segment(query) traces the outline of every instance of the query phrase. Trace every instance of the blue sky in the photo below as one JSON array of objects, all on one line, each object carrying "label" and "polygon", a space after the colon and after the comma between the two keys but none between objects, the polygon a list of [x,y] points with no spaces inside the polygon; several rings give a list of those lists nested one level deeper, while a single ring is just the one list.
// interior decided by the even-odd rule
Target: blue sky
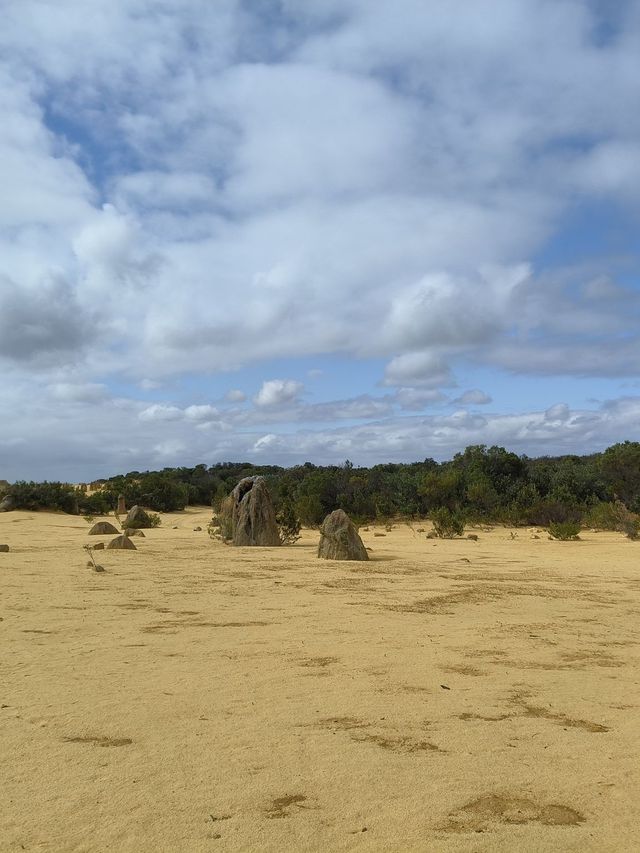
[{"label": "blue sky", "polygon": [[357,0],[276,0],[261,4],[230,0],[93,0],[89,16],[83,0],[23,0],[7,9],[0,38],[0,353],[3,429],[0,435],[0,478],[88,480],[128,470],[242,459],[281,464],[352,461],[356,464],[449,457],[470,443],[498,444],[529,455],[600,450],[621,439],[640,439],[640,110],[636,109],[640,58],[640,3],[581,0],[476,0],[455,12],[437,0],[398,0],[393,5]]}]

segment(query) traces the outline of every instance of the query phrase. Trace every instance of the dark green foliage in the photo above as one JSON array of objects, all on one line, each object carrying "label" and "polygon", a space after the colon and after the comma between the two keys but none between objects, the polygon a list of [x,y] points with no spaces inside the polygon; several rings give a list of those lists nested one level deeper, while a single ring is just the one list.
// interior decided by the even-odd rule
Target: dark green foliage
[{"label": "dark green foliage", "polygon": [[600,459],[600,468],[604,481],[610,490],[611,496],[620,500],[633,512],[640,512],[640,442],[633,442],[628,441],[610,446],[602,455]]},{"label": "dark green foliage", "polygon": [[124,495],[128,507],[138,504],[157,512],[180,511],[190,504],[211,505],[218,514],[225,498],[244,476],[264,475],[276,509],[294,532],[296,523],[317,528],[332,510],[341,508],[357,523],[395,518],[411,519],[431,514],[444,508],[454,517],[461,512],[467,520],[517,525],[571,523],[624,532],[631,522],[620,510],[621,505],[632,520],[640,509],[640,442],[623,442],[597,455],[531,458],[517,455],[501,447],[470,446],[449,461],[438,464],[433,459],[407,464],[387,463],[360,469],[347,460],[343,465],[320,467],[308,462],[288,469],[275,466],[258,466],[247,462],[206,464],[151,472],[134,471],[105,480],[101,490],[89,496],[65,483],[18,483],[8,488],[20,509],[54,509],[100,516],[115,510],[119,493]]},{"label": "dark green foliage", "polygon": [[441,507],[432,511],[431,518],[436,536],[440,538],[453,538],[456,536],[462,536],[464,532],[464,522],[461,514],[457,512],[452,512],[448,507]]},{"label": "dark green foliage", "polygon": [[79,510],[78,493],[74,486],[58,482],[46,482],[40,483],[20,481],[13,484],[10,489],[10,493],[14,499],[16,509],[29,510],[39,510],[43,509],[56,510],[71,514],[78,514]]},{"label": "dark green foliage", "polygon": [[294,544],[300,537],[301,522],[298,516],[297,516],[293,502],[289,501],[282,504],[276,515],[276,519],[280,534],[280,540],[283,545]]},{"label": "dark green foliage", "polygon": [[579,539],[580,526],[578,523],[572,522],[552,522],[549,526],[549,534],[555,539],[562,541],[567,541]]}]

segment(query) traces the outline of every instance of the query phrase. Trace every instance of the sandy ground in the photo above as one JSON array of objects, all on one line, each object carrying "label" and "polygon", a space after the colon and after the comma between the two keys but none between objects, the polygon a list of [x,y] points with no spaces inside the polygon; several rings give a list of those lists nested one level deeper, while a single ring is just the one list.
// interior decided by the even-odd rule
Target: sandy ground
[{"label": "sandy ground", "polygon": [[293,548],[235,549],[210,541],[205,530],[210,511],[194,509],[164,518],[132,552],[95,552],[106,573],[88,570],[82,544],[109,539],[89,536],[85,520],[64,515],[15,512],[0,515],[0,539],[12,548],[0,556],[0,851],[9,851],[371,851],[640,851],[640,686],[640,545],[615,534],[584,532],[581,542],[559,543],[520,530],[513,540],[508,530],[478,531],[479,541],[430,541],[405,525],[361,531],[372,562],[359,564],[319,561],[315,556],[318,534],[309,530]]}]

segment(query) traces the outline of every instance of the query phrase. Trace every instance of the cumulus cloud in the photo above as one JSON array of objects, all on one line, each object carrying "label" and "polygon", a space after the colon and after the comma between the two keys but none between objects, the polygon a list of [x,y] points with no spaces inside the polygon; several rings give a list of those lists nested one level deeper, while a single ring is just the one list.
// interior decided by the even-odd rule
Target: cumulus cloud
[{"label": "cumulus cloud", "polygon": [[243,403],[246,399],[246,394],[242,390],[238,389],[231,389],[225,393],[225,401],[233,403]]},{"label": "cumulus cloud", "polygon": [[304,389],[303,384],[297,381],[288,379],[273,379],[264,382],[254,400],[256,405],[262,407],[275,406],[292,402],[297,399],[300,394]]},{"label": "cumulus cloud", "polygon": [[203,405],[193,405],[189,406],[184,410],[184,414],[187,420],[198,422],[202,422],[211,421],[219,417],[219,410],[212,406],[207,404]]},{"label": "cumulus cloud", "polygon": [[[441,389],[453,387],[468,363],[516,375],[636,377],[640,360],[640,297],[632,273],[639,256],[631,235],[638,198],[640,116],[627,106],[636,99],[639,17],[634,4],[479,0],[454,17],[436,0],[400,0],[393,6],[356,0],[281,0],[267,14],[240,0],[165,0],[93,0],[89,16],[82,0],[23,0],[7,8],[0,34],[0,186],[0,359],[25,373],[12,378],[12,406],[19,408],[49,384],[48,405],[54,408],[91,400],[104,416],[119,407],[120,426],[144,428],[146,440],[129,451],[148,453],[180,438],[165,432],[195,429],[203,442],[225,431],[224,442],[208,448],[227,455],[249,449],[287,412],[291,424],[353,420],[384,422],[389,453],[411,453],[413,432],[392,414],[447,402]],[[242,416],[224,409],[247,398],[236,388],[220,401],[221,413],[201,403],[203,393],[150,403],[100,400],[100,386],[123,381],[153,392],[224,371],[248,371],[227,381],[246,388],[270,375],[299,375],[287,360],[307,358],[303,370],[326,355],[337,360],[342,382],[325,370],[322,386],[335,385],[334,401],[304,405],[302,384],[290,379],[266,380]],[[434,424],[425,441],[463,440],[503,422],[474,414]],[[377,365],[388,396],[368,396],[364,387],[345,388],[352,359]],[[304,439],[317,454],[345,453],[355,432],[329,432]],[[571,416],[517,429],[533,444],[557,422],[579,433]],[[590,246],[588,262],[575,266],[581,227]],[[476,406],[488,402],[468,390],[454,404]],[[372,449],[381,427],[357,436]]]},{"label": "cumulus cloud", "polygon": [[138,416],[140,420],[145,422],[164,421],[174,421],[182,419],[184,415],[183,411],[179,407],[162,404],[154,404],[140,411]]},{"label": "cumulus cloud", "polygon": [[444,387],[454,385],[455,381],[448,365],[439,357],[428,351],[416,351],[397,356],[390,361],[385,370],[383,384],[388,386],[403,385],[435,387]]},{"label": "cumulus cloud", "polygon": [[492,402],[492,397],[479,389],[469,389],[453,401],[455,403],[461,405],[484,405]]},{"label": "cumulus cloud", "polygon": [[422,388],[399,388],[395,394],[395,399],[402,409],[407,410],[421,410],[428,406],[435,405],[445,402],[448,398],[442,392],[436,389]]}]

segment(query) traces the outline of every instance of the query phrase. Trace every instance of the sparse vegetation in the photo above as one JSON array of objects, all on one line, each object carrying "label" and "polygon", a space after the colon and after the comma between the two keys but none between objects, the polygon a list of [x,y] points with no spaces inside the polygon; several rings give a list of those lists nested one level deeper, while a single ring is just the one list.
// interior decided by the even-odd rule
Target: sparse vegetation
[{"label": "sparse vegetation", "polygon": [[552,522],[549,526],[549,533],[552,538],[563,541],[577,540],[579,537],[580,525],[574,522]]},{"label": "sparse vegetation", "polygon": [[435,536],[439,538],[453,538],[457,536],[462,536],[464,532],[464,522],[460,513],[451,511],[448,507],[441,507],[431,512],[431,519],[433,523]]},{"label": "sparse vegetation", "polygon": [[276,521],[278,525],[280,540],[283,545],[287,545],[294,544],[300,537],[301,522],[296,512],[294,502],[290,499],[282,502],[279,509],[276,514]]}]

